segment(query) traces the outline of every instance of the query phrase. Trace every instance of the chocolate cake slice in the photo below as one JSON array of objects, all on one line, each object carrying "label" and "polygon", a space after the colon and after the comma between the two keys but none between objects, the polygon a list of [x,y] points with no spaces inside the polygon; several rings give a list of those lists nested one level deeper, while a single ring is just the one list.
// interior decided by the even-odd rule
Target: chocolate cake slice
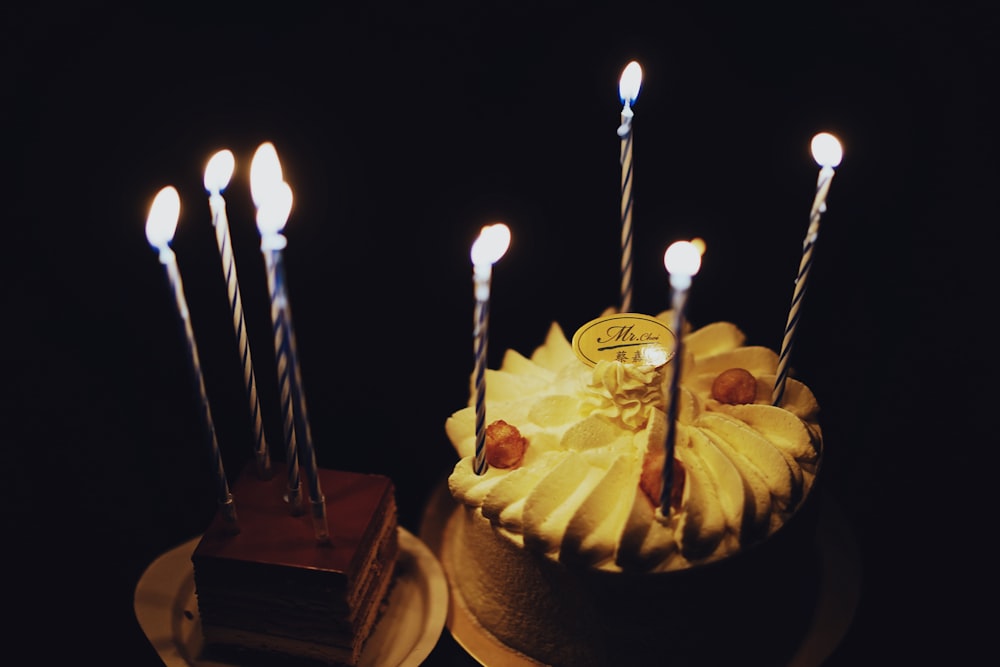
[{"label": "chocolate cake slice", "polygon": [[241,531],[233,536],[217,515],[192,554],[198,607],[204,640],[203,658],[252,664],[280,659],[282,665],[291,658],[316,665],[356,665],[379,616],[379,610],[388,593],[398,555],[397,511],[393,483],[386,476],[321,469],[318,475],[326,498],[330,545],[318,545],[310,513],[293,516],[283,498],[287,476],[277,463],[271,480],[260,480],[250,466],[236,481],[232,489]]}]

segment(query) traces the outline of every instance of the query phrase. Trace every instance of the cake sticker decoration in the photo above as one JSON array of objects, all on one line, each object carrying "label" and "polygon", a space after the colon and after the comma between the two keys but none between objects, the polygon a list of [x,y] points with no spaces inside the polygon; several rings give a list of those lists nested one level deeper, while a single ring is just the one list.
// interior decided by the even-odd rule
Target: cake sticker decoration
[{"label": "cake sticker decoration", "polygon": [[675,335],[674,360],[668,392],[668,401],[666,421],[665,456],[662,474],[663,480],[658,511],[662,519],[669,519],[671,508],[671,497],[673,488],[675,444],[676,440],[680,379],[682,374],[684,310],[693,276],[700,270],[702,250],[699,245],[688,241],[682,241],[671,244],[664,253],[664,264],[670,276],[670,284],[672,289],[671,306],[673,313]]},{"label": "cake sticker decoration", "polygon": [[220,150],[214,154],[207,164],[204,173],[204,186],[209,195],[209,201],[215,235],[220,254],[234,328],[243,369],[244,383],[247,394],[254,435],[254,453],[258,476],[265,480],[271,476],[271,466],[268,442],[262,425],[260,404],[243,308],[225,202],[222,192],[229,183],[235,167],[235,158],[230,150]]},{"label": "cake sticker decoration", "polygon": [[620,292],[621,296],[619,312],[625,313],[630,311],[632,306],[632,237],[633,171],[632,122],[634,115],[632,107],[637,98],[642,80],[642,69],[638,62],[632,60],[622,72],[619,83],[619,97],[623,104],[621,115],[621,122],[617,132],[620,139],[621,194],[620,207],[621,235],[621,275]]},{"label": "cake sticker decoration", "polygon": [[661,366],[673,359],[675,333],[662,321],[654,317],[633,313],[623,313],[594,319],[580,327],[572,337],[572,347],[578,358],[590,367],[595,367],[600,360],[615,361],[627,364]]},{"label": "cake sticker decoration", "polygon": [[782,341],[775,383],[772,394],[772,405],[779,406],[782,401],[789,369],[788,365],[800,316],[800,312],[806,289],[807,278],[812,265],[814,248],[818,235],[821,214],[826,211],[826,199],[834,172],[834,168],[840,164],[843,156],[842,146],[837,138],[830,133],[822,132],[815,135],[811,142],[811,151],[815,160],[821,167],[818,177],[815,195],[809,218],[809,224],[803,244],[803,249],[789,313]]},{"label": "cake sticker decoration", "polygon": [[174,253],[169,246],[173,238],[179,218],[180,206],[179,194],[173,186],[166,186],[160,190],[154,199],[147,218],[146,229],[147,240],[159,253],[159,259],[165,268],[175,299],[186,337],[186,341],[209,443],[214,471],[218,487],[218,500],[221,515],[229,532],[238,533],[239,529],[235,505],[226,476],[213,418],[207,394],[197,348],[181,278]]},{"label": "cake sticker decoration", "polygon": [[291,313],[285,283],[282,251],[288,241],[282,233],[292,207],[292,192],[289,185],[284,182],[280,164],[272,143],[266,142],[256,150],[251,167],[251,183],[252,197],[257,208],[257,224],[261,237],[261,249],[265,262],[267,279],[271,298],[271,312],[277,368],[289,462],[288,497],[293,509],[296,501],[300,502],[298,472],[298,463],[305,470],[316,539],[319,544],[330,544],[325,498],[321,488],[299,365]]},{"label": "cake sticker decoration", "polygon": [[483,227],[470,252],[473,270],[475,304],[474,319],[474,341],[475,365],[474,372],[476,417],[475,421],[476,439],[473,467],[476,475],[483,475],[487,469],[485,441],[486,437],[486,384],[485,375],[487,363],[489,310],[492,267],[506,252],[510,244],[511,236],[508,226],[502,222]]}]

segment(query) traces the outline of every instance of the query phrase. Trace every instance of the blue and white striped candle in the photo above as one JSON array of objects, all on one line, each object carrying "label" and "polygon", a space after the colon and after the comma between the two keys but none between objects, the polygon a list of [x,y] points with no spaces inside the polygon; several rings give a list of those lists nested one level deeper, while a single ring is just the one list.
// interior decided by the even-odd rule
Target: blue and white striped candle
[{"label": "blue and white striped candle", "polygon": [[220,254],[234,328],[243,369],[244,385],[248,399],[254,438],[253,448],[258,476],[263,479],[269,479],[271,475],[271,465],[269,447],[263,426],[254,370],[244,314],[225,201],[221,193],[227,187],[235,167],[234,155],[228,150],[221,150],[213,155],[206,167],[204,175],[204,185],[210,196],[209,201],[215,235]]},{"label": "blue and white striped candle", "polygon": [[489,307],[492,272],[492,267],[507,251],[511,238],[510,229],[503,223],[496,223],[482,228],[479,236],[473,244],[470,254],[473,266],[474,292],[476,302],[474,315],[475,363],[474,376],[476,417],[475,421],[476,439],[473,467],[475,474],[483,475],[488,469],[485,447],[486,417],[486,382],[485,377],[487,364],[488,342]]},{"label": "blue and white striped candle", "polygon": [[[295,426],[294,405],[288,369],[288,358],[285,352],[286,329],[283,324],[283,311],[280,305],[275,271],[278,257],[272,255],[284,247],[286,240],[279,232],[283,227],[291,208],[290,193],[288,203],[275,204],[268,208],[263,207],[266,198],[275,199],[274,191],[279,189],[274,184],[283,184],[283,176],[279,160],[272,144],[264,143],[258,147],[251,164],[251,192],[257,211],[257,225],[259,230],[263,221],[269,233],[262,233],[262,247],[270,296],[270,308],[274,348],[276,359],[280,406],[283,419],[283,434],[285,442],[286,482],[286,499],[293,514],[301,514],[302,502],[298,445]],[[266,212],[262,218],[262,209]]]},{"label": "blue and white striped candle", "polygon": [[642,80],[642,70],[638,62],[632,60],[623,71],[619,83],[619,97],[622,102],[621,121],[617,133],[620,138],[621,195],[620,204],[621,244],[620,269],[620,303],[619,312],[630,312],[632,307],[632,278],[633,256],[632,249],[633,229],[632,225],[633,205],[633,146],[632,123],[634,115],[632,107],[637,98]]},{"label": "blue and white striped candle", "polygon": [[[266,143],[260,146],[255,154],[251,169],[251,182],[252,194],[257,210],[257,224],[261,237],[261,249],[264,257],[271,300],[271,312],[286,439],[289,444],[289,457],[301,462],[306,474],[315,534],[318,544],[330,544],[325,498],[321,486],[303,390],[289,303],[285,283],[282,251],[288,242],[282,233],[291,210],[292,194],[290,187],[282,179],[280,164],[272,144]],[[289,479],[290,492],[293,482],[290,472]],[[301,446],[301,451],[296,451],[296,443]]]},{"label": "blue and white striped candle", "polygon": [[671,509],[670,501],[674,483],[673,470],[679,402],[679,388],[684,357],[682,338],[684,323],[684,312],[692,278],[700,270],[702,250],[694,243],[686,241],[672,243],[664,253],[664,264],[669,274],[672,291],[671,306],[674,318],[673,327],[675,338],[675,346],[672,361],[672,372],[669,387],[666,422],[665,457],[662,473],[662,486],[660,498],[660,512],[663,517],[669,517]]},{"label": "blue and white striped candle", "polygon": [[175,299],[175,303],[182,322],[194,378],[210,447],[213,469],[217,483],[218,501],[223,519],[231,532],[239,532],[236,510],[226,475],[202,372],[197,346],[190,320],[190,316],[175,255],[169,245],[173,238],[179,216],[180,204],[178,192],[174,187],[168,186],[161,189],[154,199],[146,222],[146,233],[148,241],[159,253],[159,259],[165,268]]},{"label": "blue and white striped candle", "polygon": [[780,350],[775,383],[772,393],[772,405],[779,406],[782,402],[789,370],[789,362],[801,313],[801,309],[807,286],[807,279],[812,265],[814,248],[818,235],[821,215],[826,209],[826,199],[834,172],[834,168],[840,164],[843,156],[842,146],[837,138],[828,133],[819,133],[814,136],[811,142],[811,151],[814,158],[821,168],[819,173],[806,236],[803,242],[803,251],[796,279],[789,313]]}]

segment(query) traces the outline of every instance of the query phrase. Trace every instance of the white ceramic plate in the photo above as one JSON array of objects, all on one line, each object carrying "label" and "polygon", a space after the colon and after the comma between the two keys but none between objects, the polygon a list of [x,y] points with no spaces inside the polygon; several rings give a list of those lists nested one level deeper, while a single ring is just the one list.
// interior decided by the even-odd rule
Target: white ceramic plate
[{"label": "white ceramic plate", "polygon": [[[418,667],[430,653],[440,638],[448,612],[449,594],[443,570],[434,555],[421,540],[400,526],[399,531],[400,550],[397,579],[391,591],[387,608],[365,646],[359,665],[365,667]],[[167,667],[194,667],[233,666],[199,659],[202,643],[191,555],[201,537],[197,537],[163,554],[151,563],[137,583],[134,602],[136,616],[141,627]]]}]

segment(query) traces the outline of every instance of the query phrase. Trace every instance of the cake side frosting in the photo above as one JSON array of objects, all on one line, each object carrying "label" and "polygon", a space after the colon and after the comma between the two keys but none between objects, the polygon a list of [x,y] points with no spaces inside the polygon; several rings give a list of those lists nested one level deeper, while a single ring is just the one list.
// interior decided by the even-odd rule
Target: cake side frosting
[{"label": "cake side frosting", "polygon": [[[498,370],[486,370],[486,419],[523,438],[523,454],[509,468],[491,464],[483,475],[474,474],[475,414],[472,404],[448,417],[445,431],[460,457],[448,480],[452,497],[483,516],[508,541],[559,562],[615,572],[655,572],[676,570],[723,558],[771,535],[793,514],[813,486],[822,448],[817,401],[806,385],[789,378],[782,406],[770,405],[778,355],[768,348],[745,345],[745,335],[732,323],[718,322],[683,333],[684,350],[675,456],[681,490],[668,517],[657,510],[666,430],[666,386],[673,368],[599,360],[592,368],[580,360],[557,322],[552,324],[543,344],[528,357],[508,349]],[[673,319],[669,310],[656,316],[669,325]]]},{"label": "cake side frosting", "polygon": [[726,664],[789,665],[813,616],[818,579],[815,558],[810,558],[816,503],[813,495],[773,538],[728,558],[699,567],[652,573],[618,572],[568,564],[523,548],[506,537],[476,508],[461,505],[448,521],[441,558],[451,581],[455,610],[505,647],[528,658],[531,664],[580,667],[668,664],[684,667],[713,667]]}]

